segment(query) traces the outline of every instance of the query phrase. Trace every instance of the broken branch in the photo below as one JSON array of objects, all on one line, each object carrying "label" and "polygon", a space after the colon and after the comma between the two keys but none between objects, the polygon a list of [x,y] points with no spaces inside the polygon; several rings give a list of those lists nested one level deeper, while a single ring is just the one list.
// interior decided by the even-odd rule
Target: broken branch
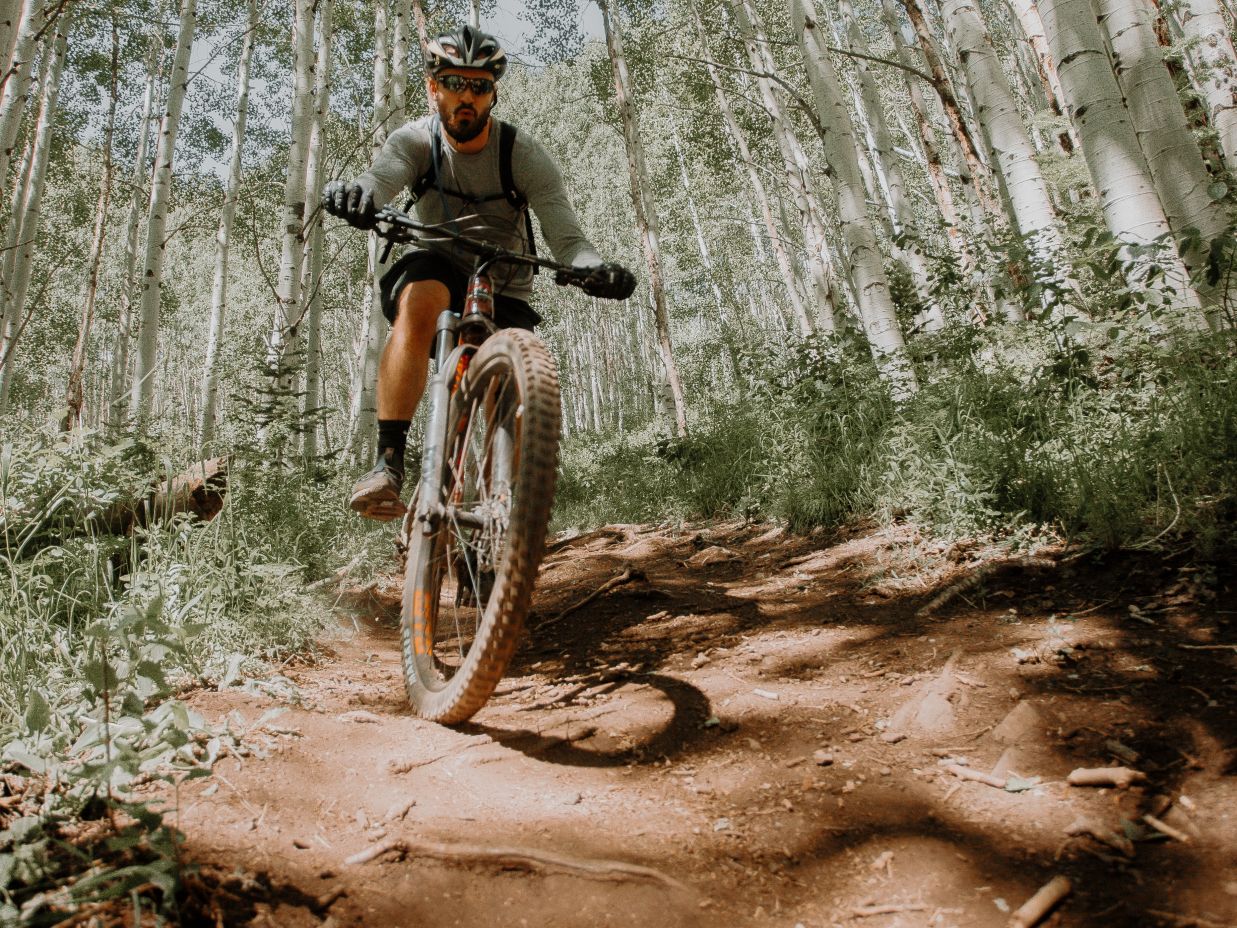
[{"label": "broken branch", "polygon": [[1071,772],[1068,777],[1068,783],[1072,786],[1110,786],[1122,789],[1126,789],[1134,783],[1144,781],[1147,776],[1141,772],[1124,767],[1111,767],[1107,768],[1079,768]]},{"label": "broken branch", "polygon": [[538,623],[536,629],[541,629],[558,622],[571,613],[578,610],[606,592],[626,583],[645,579],[644,573],[637,569],[628,567],[620,574],[608,580],[590,594],[574,604],[562,610],[557,614]]},{"label": "broken branch", "polygon": [[950,764],[945,768],[948,772],[961,779],[979,782],[1000,789],[1006,789],[1007,779],[956,764]]},{"label": "broken branch", "polygon": [[1041,888],[1012,915],[1008,928],[1033,928],[1072,891],[1072,885],[1066,876],[1057,875]]}]

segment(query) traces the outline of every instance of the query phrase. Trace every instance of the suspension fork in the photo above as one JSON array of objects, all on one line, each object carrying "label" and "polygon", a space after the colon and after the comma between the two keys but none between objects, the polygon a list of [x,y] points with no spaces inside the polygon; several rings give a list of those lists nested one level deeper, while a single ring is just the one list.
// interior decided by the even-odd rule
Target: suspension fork
[{"label": "suspension fork", "polygon": [[464,355],[471,353],[457,350],[458,332],[458,318],[449,310],[444,310],[438,317],[435,339],[434,356],[436,370],[428,391],[429,409],[423,450],[417,509],[414,518],[415,526],[428,535],[433,530],[441,513],[442,473],[448,438],[446,431],[450,399],[459,373],[460,361],[467,363]]}]

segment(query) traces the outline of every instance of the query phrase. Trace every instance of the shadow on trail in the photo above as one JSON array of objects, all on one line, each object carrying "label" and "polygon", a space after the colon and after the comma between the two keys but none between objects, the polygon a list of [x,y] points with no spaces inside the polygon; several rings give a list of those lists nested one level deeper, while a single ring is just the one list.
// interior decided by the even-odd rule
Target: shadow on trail
[{"label": "shadow on trail", "polygon": [[460,726],[459,730],[471,734],[484,734],[506,747],[545,762],[580,767],[612,767],[653,763],[688,752],[699,742],[709,738],[709,731],[704,724],[711,714],[711,706],[705,694],[688,682],[662,674],[635,674],[615,682],[614,689],[630,684],[647,686],[660,691],[672,706],[673,715],[657,733],[637,744],[610,751],[580,746],[576,742],[585,740],[597,731],[596,727],[584,726],[584,737],[558,737],[520,728],[502,728],[473,722]]}]

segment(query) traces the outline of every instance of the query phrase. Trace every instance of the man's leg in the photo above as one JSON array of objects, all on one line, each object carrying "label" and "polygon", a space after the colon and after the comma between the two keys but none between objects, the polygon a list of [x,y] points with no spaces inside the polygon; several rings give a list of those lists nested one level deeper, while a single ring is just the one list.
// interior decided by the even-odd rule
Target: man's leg
[{"label": "man's leg", "polygon": [[366,517],[387,521],[402,516],[405,508],[401,500],[407,433],[410,421],[424,391],[428,373],[428,361],[439,314],[450,305],[450,293],[446,285],[435,279],[408,283],[399,294],[396,315],[380,361],[377,384],[378,442],[378,459],[374,469],[356,484],[350,503],[350,507]]}]

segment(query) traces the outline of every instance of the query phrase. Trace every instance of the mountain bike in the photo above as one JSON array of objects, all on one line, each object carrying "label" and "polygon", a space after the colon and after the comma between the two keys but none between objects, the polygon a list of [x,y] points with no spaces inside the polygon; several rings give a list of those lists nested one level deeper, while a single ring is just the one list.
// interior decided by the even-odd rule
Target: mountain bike
[{"label": "mountain bike", "polygon": [[425,225],[389,206],[377,213],[378,233],[392,243],[413,241],[432,249],[448,240],[476,255],[462,313],[446,310],[438,316],[419,482],[399,533],[406,559],[401,618],[401,652],[406,689],[414,710],[422,717],[449,725],[467,720],[487,702],[513,654],[529,607],[543,552],[555,490],[560,426],[559,386],[554,360],[537,335],[521,329],[498,329],[494,322],[494,292],[489,270],[498,264],[535,266],[553,271],[556,284],[588,288],[595,273],[508,251],[444,227]]}]

